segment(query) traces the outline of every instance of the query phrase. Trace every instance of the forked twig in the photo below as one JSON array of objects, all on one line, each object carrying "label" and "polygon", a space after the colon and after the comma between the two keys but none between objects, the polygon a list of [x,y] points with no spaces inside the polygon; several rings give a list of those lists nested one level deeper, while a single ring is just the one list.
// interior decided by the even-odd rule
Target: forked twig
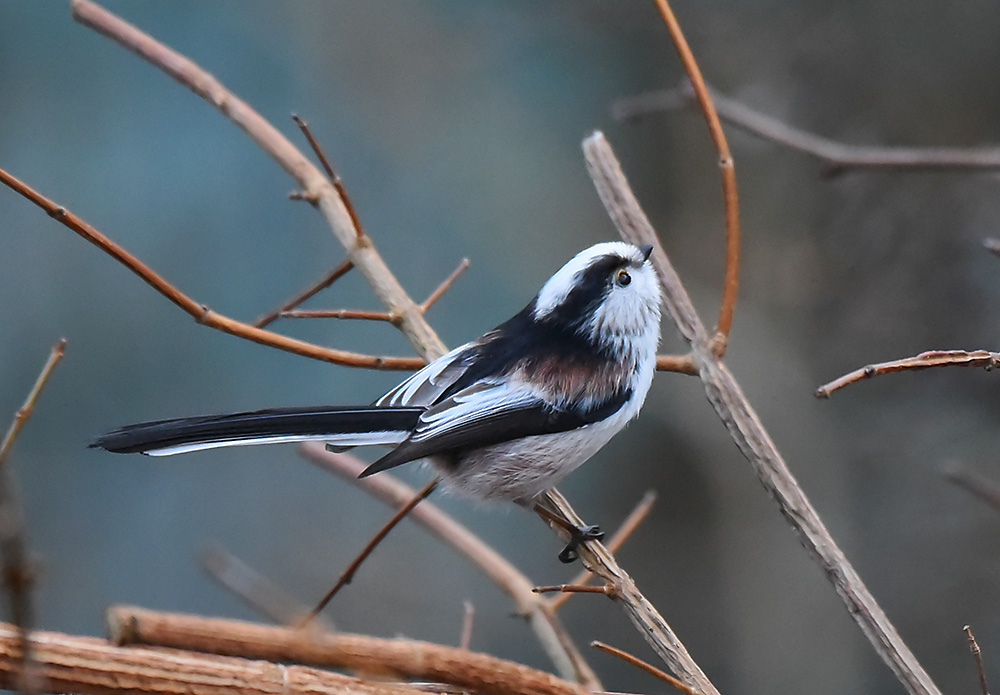
[{"label": "forked twig", "polygon": [[700,695],[697,691],[675,678],[669,674],[629,653],[602,642],[598,641],[592,641],[591,646],[605,652],[620,658],[630,664],[635,666],[661,680],[668,683],[677,689],[689,695]]},{"label": "forked twig", "polygon": [[17,411],[0,445],[0,468],[2,468],[7,456],[14,441],[33,411],[37,399],[45,385],[48,381],[54,369],[65,353],[66,339],[62,337],[51,350],[48,358],[21,408]]},{"label": "forked twig", "polygon": [[319,292],[328,287],[354,267],[352,261],[347,260],[336,267],[321,279],[286,302],[278,308],[256,319],[252,324],[261,329],[275,320],[284,312],[292,310]]},{"label": "forked twig", "polygon": [[[637,505],[626,518],[618,529],[606,543],[606,547],[612,554],[617,553],[625,542],[646,519],[651,511],[658,497],[654,490],[648,490]],[[585,568],[567,584],[571,585],[585,585],[594,574]],[[558,608],[573,596],[573,592],[560,593],[560,594],[552,599],[551,606],[554,610]]]},{"label": "forked twig", "polygon": [[915,356],[882,363],[868,365],[844,375],[818,388],[814,394],[819,398],[828,398],[833,392],[850,384],[872,377],[905,370],[917,370],[943,366],[981,367],[989,371],[1000,365],[1000,353],[983,350],[970,351],[958,350],[934,350],[924,352]]},{"label": "forked twig", "polygon": [[89,0],[71,0],[73,18],[106,36],[161,70],[207,101],[239,127],[296,181],[322,215],[353,263],[364,276],[389,312],[400,316],[400,330],[425,361],[443,355],[446,351],[442,342],[424,319],[418,305],[410,298],[377,251],[371,239],[356,227],[342,192],[277,129],[212,75],[189,59],[164,45],[124,20]]},{"label": "forked twig", "polygon": [[[693,304],[628,183],[617,159],[601,133],[596,133],[584,140],[584,151],[589,171],[604,205],[623,238],[634,244],[652,244],[654,249],[651,257],[664,289],[664,303],[682,335],[690,345],[708,399],[737,445],[808,551],[816,558],[875,650],[912,695],[940,695],[940,691],[909,649],[826,528],[799,485],[734,377],[712,349],[711,339]],[[683,680],[706,695],[708,690],[684,677],[673,662],[668,662]],[[593,559],[581,551],[583,559]]]},{"label": "forked twig", "polygon": [[359,218],[340,176],[336,171],[313,135],[306,121],[296,114],[291,115],[300,129],[319,160],[331,182],[338,192],[351,219],[357,236],[361,238],[365,235]]},{"label": "forked twig", "polygon": [[1,168],[0,181],[45,211],[51,217],[73,231],[117,260],[174,304],[190,315],[199,323],[232,335],[265,345],[308,357],[347,366],[394,370],[410,370],[419,368],[425,363],[423,359],[411,357],[389,357],[364,354],[324,347],[262,329],[227,317],[190,298],[132,254],[67,209],[53,202]]},{"label": "forked twig", "polygon": [[738,193],[734,163],[727,140],[711,97],[700,70],[673,12],[667,0],[654,0],[667,27],[685,70],[690,80],[719,157],[725,212],[725,276],[721,303],[713,346],[716,355],[721,358],[725,354],[732,322],[738,292],[740,256],[740,230],[738,204]]},{"label": "forked twig", "polygon": [[360,567],[367,558],[392,530],[399,523],[422,501],[428,497],[439,484],[439,480],[435,479],[430,482],[402,506],[388,522],[376,533],[365,547],[343,573],[334,585],[312,610],[299,622],[298,627],[303,627],[316,617],[343,587],[350,583]]}]

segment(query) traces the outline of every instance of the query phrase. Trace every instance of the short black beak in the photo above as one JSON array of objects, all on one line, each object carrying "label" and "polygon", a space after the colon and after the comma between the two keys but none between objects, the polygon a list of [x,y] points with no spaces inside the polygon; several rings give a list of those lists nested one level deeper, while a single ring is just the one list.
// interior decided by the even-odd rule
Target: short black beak
[{"label": "short black beak", "polygon": [[651,254],[653,249],[653,245],[646,245],[639,247],[639,249],[643,256],[643,260],[648,260]]}]

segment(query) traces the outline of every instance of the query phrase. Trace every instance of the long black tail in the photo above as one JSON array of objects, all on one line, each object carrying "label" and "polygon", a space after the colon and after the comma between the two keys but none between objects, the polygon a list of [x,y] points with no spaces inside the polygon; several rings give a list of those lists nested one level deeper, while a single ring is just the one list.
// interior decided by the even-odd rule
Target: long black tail
[{"label": "long black tail", "polygon": [[344,447],[383,444],[399,444],[411,433],[424,407],[383,407],[359,406],[354,407],[279,408],[231,414],[190,417],[127,425],[100,436],[90,446],[117,453],[141,453],[153,455],[168,455],[218,447],[315,440],[327,441]]}]

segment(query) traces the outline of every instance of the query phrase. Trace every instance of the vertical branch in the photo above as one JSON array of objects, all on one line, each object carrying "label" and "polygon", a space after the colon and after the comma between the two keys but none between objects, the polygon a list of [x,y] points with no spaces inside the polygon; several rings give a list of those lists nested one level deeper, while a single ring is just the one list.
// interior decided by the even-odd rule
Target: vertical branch
[{"label": "vertical branch", "polygon": [[704,116],[719,157],[725,208],[726,266],[723,293],[715,336],[712,347],[718,358],[724,356],[732,323],[739,282],[740,233],[737,189],[734,163],[725,135],[708,89],[695,59],[667,0],[655,0],[658,9],[666,25],[690,80],[700,108]]}]

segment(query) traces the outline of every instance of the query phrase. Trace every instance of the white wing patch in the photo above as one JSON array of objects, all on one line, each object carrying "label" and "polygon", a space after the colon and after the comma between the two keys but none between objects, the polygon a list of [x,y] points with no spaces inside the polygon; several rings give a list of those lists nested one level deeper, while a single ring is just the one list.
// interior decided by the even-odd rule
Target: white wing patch
[{"label": "white wing patch", "polygon": [[429,405],[432,403],[464,374],[469,365],[467,358],[472,343],[467,343],[440,357],[409,377],[380,398],[375,405],[384,407]]},{"label": "white wing patch", "polygon": [[482,420],[497,417],[514,410],[519,410],[537,405],[543,402],[539,396],[523,384],[511,386],[509,382],[498,383],[480,382],[447,399],[429,410],[421,416],[411,440],[417,442],[440,436],[449,432],[469,427]]}]

